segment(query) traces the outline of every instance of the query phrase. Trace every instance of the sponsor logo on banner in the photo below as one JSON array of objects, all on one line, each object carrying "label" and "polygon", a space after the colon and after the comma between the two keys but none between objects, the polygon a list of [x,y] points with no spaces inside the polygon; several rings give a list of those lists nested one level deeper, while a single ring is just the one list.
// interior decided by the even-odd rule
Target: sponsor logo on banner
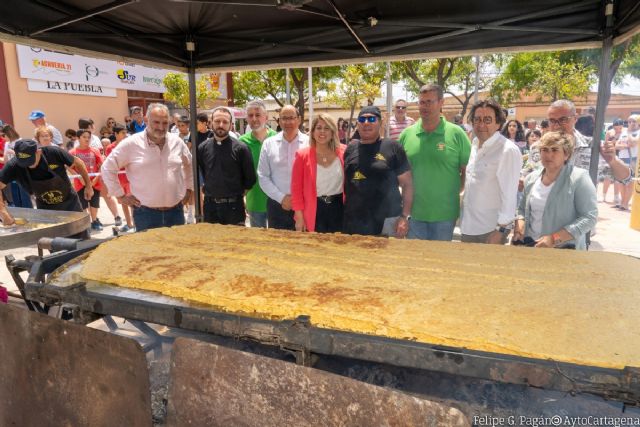
[{"label": "sponsor logo on banner", "polygon": [[152,77],[148,76],[143,76],[143,83],[148,84],[154,85],[158,87],[162,86],[162,79],[156,76]]},{"label": "sponsor logo on banner", "polygon": [[118,79],[123,83],[130,84],[135,84],[136,80],[136,76],[130,73],[129,71],[121,69],[118,69],[116,74],[117,74]]},{"label": "sponsor logo on banner", "polygon": [[33,66],[36,71],[40,71],[46,74],[56,73],[57,74],[71,74],[72,70],[72,64],[67,63],[48,60],[43,60],[36,58],[32,62]]},{"label": "sponsor logo on banner", "polygon": [[89,64],[85,64],[85,75],[86,81],[90,81],[92,79],[97,78],[101,75],[105,75],[107,73],[104,71],[99,69],[97,66]]}]

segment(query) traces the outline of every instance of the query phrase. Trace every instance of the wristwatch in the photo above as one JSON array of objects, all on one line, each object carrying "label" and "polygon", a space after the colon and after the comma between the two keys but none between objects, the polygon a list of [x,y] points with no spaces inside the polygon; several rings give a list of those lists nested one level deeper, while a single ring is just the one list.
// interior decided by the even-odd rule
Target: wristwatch
[{"label": "wristwatch", "polygon": [[504,234],[509,233],[511,230],[511,228],[507,226],[507,227],[499,225],[498,224],[494,230]]},{"label": "wristwatch", "polygon": [[399,216],[408,221],[411,219],[411,215],[404,215],[402,214]]}]

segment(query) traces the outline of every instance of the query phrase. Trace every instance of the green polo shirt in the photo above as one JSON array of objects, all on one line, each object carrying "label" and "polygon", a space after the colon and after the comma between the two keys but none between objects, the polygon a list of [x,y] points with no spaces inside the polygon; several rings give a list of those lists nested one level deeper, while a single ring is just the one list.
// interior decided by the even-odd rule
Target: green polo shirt
[{"label": "green polo shirt", "polygon": [[471,148],[471,144],[466,134],[458,125],[447,122],[442,116],[438,127],[432,132],[423,131],[421,119],[401,133],[399,142],[404,148],[411,166],[414,191],[412,213],[412,219],[428,222],[450,221],[458,218],[460,205],[459,196],[461,184],[460,169],[468,164]]},{"label": "green polo shirt", "polygon": [[[256,182],[252,188],[246,193],[246,209],[250,212],[266,212],[267,197],[260,187],[257,179]],[[240,137],[239,140],[247,145],[252,154],[254,169],[257,173],[258,164],[262,142],[255,138],[251,132],[251,130]],[[266,138],[276,135],[277,132],[271,129],[268,129]]]}]

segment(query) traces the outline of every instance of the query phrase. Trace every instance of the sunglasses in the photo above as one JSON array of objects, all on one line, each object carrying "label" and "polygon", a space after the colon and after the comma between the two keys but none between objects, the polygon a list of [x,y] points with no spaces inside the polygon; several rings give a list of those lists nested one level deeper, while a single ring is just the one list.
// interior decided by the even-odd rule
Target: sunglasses
[{"label": "sunglasses", "polygon": [[377,117],[375,116],[362,116],[358,117],[358,122],[361,123],[369,122],[370,123],[374,123],[377,121]]},{"label": "sunglasses", "polygon": [[404,110],[408,107],[404,106],[396,106],[395,108],[397,109]]}]

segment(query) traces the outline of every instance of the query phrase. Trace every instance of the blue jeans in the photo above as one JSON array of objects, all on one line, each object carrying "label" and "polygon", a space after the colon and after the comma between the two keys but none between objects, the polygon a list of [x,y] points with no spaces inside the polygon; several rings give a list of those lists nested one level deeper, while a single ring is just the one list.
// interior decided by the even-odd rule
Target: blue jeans
[{"label": "blue jeans", "polygon": [[133,217],[137,231],[143,231],[149,229],[163,227],[168,227],[176,225],[185,225],[185,220],[182,203],[180,203],[175,207],[168,210],[160,210],[142,206],[133,208]]},{"label": "blue jeans", "polygon": [[456,221],[455,220],[434,222],[428,222],[411,219],[410,222],[407,238],[412,239],[430,240],[449,241],[453,240],[453,233]]},{"label": "blue jeans", "polygon": [[265,228],[267,227],[267,213],[265,212],[256,212],[248,211],[250,226],[250,227]]}]

